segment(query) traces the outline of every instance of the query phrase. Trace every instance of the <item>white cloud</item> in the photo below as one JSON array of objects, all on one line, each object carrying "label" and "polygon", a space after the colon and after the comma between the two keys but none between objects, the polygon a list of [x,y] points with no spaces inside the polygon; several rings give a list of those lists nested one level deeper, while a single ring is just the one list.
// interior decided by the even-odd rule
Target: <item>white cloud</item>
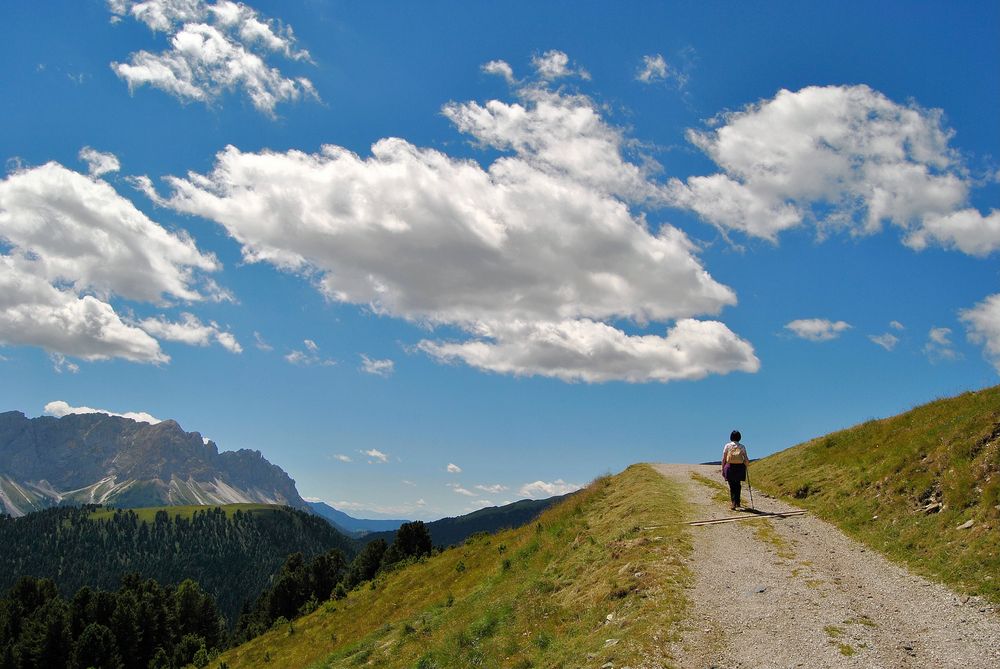
[{"label": "white cloud", "polygon": [[453,463],[449,463],[446,468],[447,473],[462,473],[462,468],[457,465]]},{"label": "white cloud", "polygon": [[360,354],[362,362],[361,371],[368,374],[384,377],[388,377],[392,375],[394,371],[394,361],[390,359],[373,359],[364,354]]},{"label": "white cloud", "polygon": [[515,80],[512,68],[508,63],[502,60],[494,60],[486,63],[481,68],[483,72],[500,76],[504,78],[509,83],[514,83]]},{"label": "white cloud", "polygon": [[125,323],[109,304],[91,295],[78,296],[72,289],[59,289],[37,275],[38,269],[35,264],[22,258],[0,255],[0,343],[41,347],[61,361],[66,355],[88,360],[120,358],[136,362],[165,363],[170,358],[162,352],[157,341],[139,328]]},{"label": "white cloud", "polygon": [[899,321],[894,320],[889,323],[891,328],[900,331],[905,330],[905,326]]},{"label": "white cloud", "polygon": [[572,76],[577,76],[585,80],[590,80],[590,75],[585,69],[578,67],[570,67],[568,54],[558,50],[549,50],[540,55],[532,56],[532,63],[541,79],[550,80]]},{"label": "white cloud", "polygon": [[124,321],[111,304],[114,297],[166,305],[172,299],[191,301],[225,298],[225,292],[204,275],[221,269],[213,255],[200,252],[192,239],[184,232],[171,232],[152,221],[102,179],[85,176],[52,162],[35,168],[19,169],[0,181],[0,239],[6,247],[0,255],[0,343],[40,346],[51,353],[91,360],[119,358],[140,362],[164,363],[169,360],[154,338],[138,327]]},{"label": "white cloud", "polygon": [[1000,248],[1000,220],[995,210],[987,216],[966,207],[971,184],[957,153],[948,146],[953,133],[943,126],[941,111],[896,103],[866,86],[807,87],[796,92],[782,90],[773,98],[718,117],[710,131],[689,131],[689,139],[721,167],[721,174],[670,180],[671,199],[675,205],[693,210],[724,231],[735,230],[774,241],[781,231],[813,220],[822,228],[845,228],[856,234],[875,234],[887,221],[904,231],[904,242],[917,250],[932,242],[980,256]]},{"label": "white cloud", "polygon": [[323,357],[318,353],[319,349],[318,345],[311,339],[304,339],[303,341],[306,351],[295,349],[284,356],[284,359],[291,364],[299,366],[332,366],[336,364],[335,360]]},{"label": "white cloud", "polygon": [[[219,222],[242,247],[244,259],[308,275],[327,298],[433,327],[451,325],[474,337],[465,343],[421,342],[420,348],[441,360],[462,359],[482,369],[590,380],[670,380],[738,370],[755,371],[759,365],[751,346],[718,322],[685,321],[696,315],[714,314],[736,301],[733,291],[715,281],[699,263],[696,247],[681,230],[665,223],[652,233],[643,217],[630,212],[628,202],[651,201],[663,195],[647,178],[646,169],[625,159],[626,141],[621,131],[606,124],[594,104],[585,97],[536,88],[520,90],[522,103],[447,104],[444,114],[480,142],[507,151],[487,168],[397,139],[379,140],[367,159],[332,144],[313,155],[297,151],[246,153],[232,146],[218,154],[215,168],[209,174],[167,179],[173,192],[158,203]],[[666,336],[630,336],[604,321],[630,320],[640,325],[679,319]],[[511,338],[519,333],[532,336],[529,351]]]},{"label": "white cloud", "polygon": [[104,298],[113,293],[132,300],[162,303],[168,296],[189,301],[207,299],[198,289],[196,272],[213,272],[221,268],[214,255],[201,253],[187,233],[168,231],[148,218],[128,200],[122,197],[105,181],[87,177],[53,162],[35,168],[18,170],[0,182],[0,227],[3,237],[12,248],[10,257],[18,257],[38,276],[53,284],[71,285],[76,292],[87,291]]},{"label": "white cloud", "polygon": [[972,342],[983,346],[985,356],[1000,373],[1000,293],[989,296],[971,308],[963,310],[959,313],[960,318],[966,325],[968,339]]},{"label": "white cloud", "polygon": [[318,97],[311,82],[305,77],[288,78],[278,69],[267,64],[265,59],[271,54],[280,54],[292,60],[309,60],[309,53],[297,48],[291,28],[261,18],[258,12],[244,4],[223,0],[211,4],[200,0],[158,0],[132,1],[110,0],[109,7],[116,17],[129,15],[156,31],[170,35],[170,50],[155,54],[144,50],[132,54],[128,63],[111,63],[112,70],[129,85],[130,90],[147,83],[185,101],[213,102],[225,91],[242,90],[259,111],[273,117],[277,103],[299,100],[304,97]]},{"label": "white cloud", "polygon": [[334,454],[333,457],[335,459],[342,462],[348,463],[353,461],[351,457],[347,455],[343,454]]},{"label": "white cloud", "polygon": [[386,463],[388,460],[388,454],[384,453],[377,449],[373,448],[368,450],[360,450],[359,452],[373,459],[369,460],[369,464],[382,463]]},{"label": "white cloud", "polygon": [[50,360],[53,364],[53,369],[55,372],[60,374],[64,371],[74,374],[79,373],[79,366],[66,358],[64,355],[57,353],[50,353],[49,356]]},{"label": "white cloud", "polygon": [[508,490],[508,487],[501,484],[494,484],[490,485],[477,485],[474,487],[478,490],[491,494],[498,494],[501,492]]},{"label": "white cloud", "polygon": [[549,482],[538,480],[534,482],[525,484],[520,489],[519,494],[525,497],[538,499],[543,498],[566,494],[577,490],[583,487],[581,484],[568,483],[561,479],[554,480],[556,481]]},{"label": "white cloud", "polygon": [[869,335],[868,338],[874,343],[891,352],[899,342],[899,338],[891,333],[885,333],[880,335]]},{"label": "white cloud", "polygon": [[169,341],[173,341],[195,346],[208,346],[213,340],[230,352],[236,354],[242,353],[242,347],[231,333],[221,330],[217,323],[213,321],[208,324],[203,324],[193,313],[183,312],[180,321],[175,322],[169,321],[163,316],[145,319],[137,324],[150,335]]},{"label": "white cloud", "polygon": [[88,146],[81,149],[79,153],[79,158],[88,164],[88,171],[91,176],[97,177],[107,173],[116,172],[120,170],[120,164],[118,158],[113,154],[100,152]]},{"label": "white cloud", "polygon": [[273,346],[270,345],[258,331],[254,331],[253,336],[254,336],[255,344],[256,348],[262,351],[268,352],[273,350]]},{"label": "white cloud", "polygon": [[62,400],[56,400],[46,404],[43,410],[45,414],[57,417],[62,417],[71,414],[89,414],[98,413],[131,419],[140,422],[156,424],[162,421],[146,412],[132,412],[118,413],[111,411],[83,406],[75,407]]},{"label": "white cloud", "polygon": [[635,79],[643,83],[648,84],[659,82],[666,80],[668,73],[667,63],[661,54],[643,55],[643,63],[637,72]]},{"label": "white cloud", "polygon": [[952,329],[945,327],[932,327],[929,331],[928,336],[928,340],[923,349],[923,351],[932,362],[957,360],[959,356],[958,352],[953,348],[951,339]]},{"label": "white cloud", "polygon": [[816,342],[828,341],[839,337],[841,333],[853,327],[844,321],[831,321],[827,319],[811,318],[813,319],[800,319],[789,322],[784,327],[800,338]]},{"label": "white cloud", "polygon": [[719,322],[681,319],[663,337],[656,335],[629,335],[607,324],[583,319],[553,323],[516,321],[504,323],[479,324],[478,339],[458,343],[420,342],[417,347],[441,361],[459,360],[475,368],[504,374],[549,376],[567,381],[604,382],[614,380],[637,382],[688,380],[703,378],[711,373],[724,374],[735,370],[755,373],[760,366],[751,346]]},{"label": "white cloud", "polygon": [[917,249],[923,249],[932,241],[945,248],[953,248],[969,255],[984,257],[1000,248],[1000,210],[993,209],[987,217],[974,209],[964,209],[946,214],[930,214],[924,218],[922,227],[911,234],[907,241],[910,246]]},{"label": "white cloud", "polygon": [[456,483],[449,483],[448,486],[450,488],[457,494],[458,494],[470,497],[475,497],[477,494],[469,490]]}]

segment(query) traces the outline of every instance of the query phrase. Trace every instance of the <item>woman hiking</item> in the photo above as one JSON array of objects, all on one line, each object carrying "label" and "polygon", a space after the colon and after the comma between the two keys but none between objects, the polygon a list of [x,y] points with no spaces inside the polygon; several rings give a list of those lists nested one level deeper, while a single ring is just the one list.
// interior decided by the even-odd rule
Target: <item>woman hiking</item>
[{"label": "woman hiking", "polygon": [[731,503],[730,510],[735,510],[741,507],[741,482],[747,478],[747,471],[749,460],[745,446],[740,443],[741,433],[737,430],[733,430],[730,436],[730,442],[725,445],[722,457],[722,475],[729,483]]}]

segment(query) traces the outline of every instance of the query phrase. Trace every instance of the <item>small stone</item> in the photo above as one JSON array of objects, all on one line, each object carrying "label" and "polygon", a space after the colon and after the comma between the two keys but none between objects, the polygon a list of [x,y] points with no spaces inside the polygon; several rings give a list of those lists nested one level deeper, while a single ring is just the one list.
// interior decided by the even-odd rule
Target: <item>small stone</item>
[{"label": "small stone", "polygon": [[971,519],[955,528],[960,530],[969,529],[974,526],[974,521]]},{"label": "small stone", "polygon": [[614,666],[612,662],[608,662],[603,665],[602,665],[601,669],[614,669]]},{"label": "small stone", "polygon": [[873,521],[878,519],[879,516],[876,514],[877,515],[873,515],[872,518]]},{"label": "small stone", "polygon": [[766,590],[766,586],[758,586],[760,587],[756,588],[754,592],[759,594],[760,593],[764,593]]},{"label": "small stone", "polygon": [[704,627],[703,632],[707,634],[707,633],[711,633],[711,628],[705,628]]},{"label": "small stone", "polygon": [[606,621],[608,622],[612,622],[614,618],[614,613],[609,613],[606,617]]},{"label": "small stone", "polygon": [[619,643],[619,639],[615,638],[608,638],[603,646],[608,647],[612,647],[618,644]]}]

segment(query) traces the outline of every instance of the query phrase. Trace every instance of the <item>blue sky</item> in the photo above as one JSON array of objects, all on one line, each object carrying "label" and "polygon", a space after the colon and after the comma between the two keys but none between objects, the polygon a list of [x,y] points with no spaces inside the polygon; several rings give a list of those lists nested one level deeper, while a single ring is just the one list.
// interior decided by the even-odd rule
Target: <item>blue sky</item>
[{"label": "blue sky", "polygon": [[349,512],[427,518],[564,490],[637,461],[701,461],[715,458],[731,429],[739,427],[753,456],[939,397],[995,384],[1000,370],[1000,81],[1000,17],[996,3],[536,3],[395,3],[70,0],[2,3],[0,14],[2,60],[0,238],[0,407],[38,415],[87,407],[173,419],[228,449],[255,448],[290,473],[304,496],[324,499]]}]

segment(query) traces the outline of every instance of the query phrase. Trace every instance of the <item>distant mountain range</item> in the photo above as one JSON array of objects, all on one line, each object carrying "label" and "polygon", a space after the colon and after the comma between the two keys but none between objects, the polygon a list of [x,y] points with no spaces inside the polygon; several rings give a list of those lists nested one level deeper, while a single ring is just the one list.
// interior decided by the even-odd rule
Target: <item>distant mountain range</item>
[{"label": "distant mountain range", "polygon": [[[540,500],[526,499],[502,506],[487,507],[465,515],[454,517],[449,517],[426,523],[434,546],[446,546],[460,543],[472,535],[481,532],[492,533],[505,528],[517,528],[529,522],[547,508],[569,496],[562,495]],[[395,527],[392,531],[371,532],[364,535],[363,541],[370,541],[380,538],[391,544],[395,534]]]},{"label": "distant mountain range", "polygon": [[325,503],[326,502],[306,502],[313,512],[324,518],[340,531],[350,536],[360,537],[372,532],[394,532],[401,525],[409,521],[405,519],[394,520],[390,519],[363,519],[355,518]]},{"label": "distant mountain range", "polygon": [[281,504],[304,510],[310,510],[286,472],[266,460],[259,451],[245,450],[219,452],[215,444],[195,432],[185,432],[173,419],[151,424],[99,413],[28,419],[21,411],[0,412],[0,511],[16,516],[58,505],[98,503],[124,507],[143,507],[186,504],[209,505],[239,503]]}]

